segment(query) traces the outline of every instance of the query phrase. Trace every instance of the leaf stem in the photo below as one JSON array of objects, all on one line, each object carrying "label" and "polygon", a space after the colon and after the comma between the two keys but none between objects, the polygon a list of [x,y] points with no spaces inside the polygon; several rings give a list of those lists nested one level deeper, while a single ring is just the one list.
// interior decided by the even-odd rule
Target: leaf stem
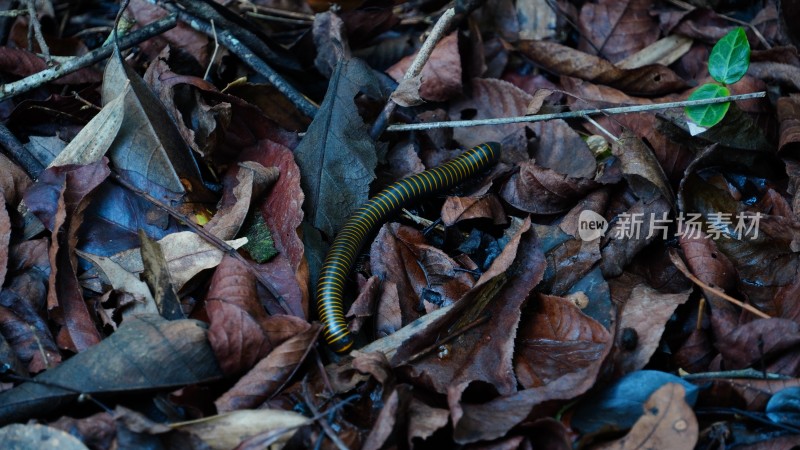
[{"label": "leaf stem", "polygon": [[558,119],[578,118],[601,114],[606,115],[611,115],[651,111],[690,106],[695,106],[766,97],[766,91],[752,93],[735,95],[717,98],[660,103],[641,105],[606,108],[589,109],[557,113],[475,120],[465,120],[391,125],[386,130],[392,132],[446,128],[468,127],[488,125],[496,125],[518,123],[537,122]]}]

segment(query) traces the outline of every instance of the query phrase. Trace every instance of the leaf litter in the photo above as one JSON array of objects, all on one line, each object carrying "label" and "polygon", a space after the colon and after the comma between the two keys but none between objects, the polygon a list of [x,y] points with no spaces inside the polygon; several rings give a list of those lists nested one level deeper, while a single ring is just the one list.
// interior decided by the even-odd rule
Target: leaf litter
[{"label": "leaf litter", "polygon": [[[797,401],[800,382],[800,176],[797,35],[790,28],[800,17],[790,3],[608,1],[523,3],[501,0],[466,2],[436,34],[429,31],[445,10],[430,2],[338,1],[335,9],[317,2],[133,1],[122,17],[142,27],[181,11],[174,28],[73,72],[0,103],[0,442],[69,442],[73,448],[451,448],[723,448],[789,448],[800,444]],[[325,346],[313,298],[323,256],[347,217],[372,194],[399,179],[442,163],[487,140],[503,144],[501,163],[448,191],[430,193],[381,224],[361,250],[343,291],[348,328],[356,335],[355,351],[337,356]],[[107,0],[93,3],[29,2],[38,14],[3,18],[0,69],[9,82],[60,68],[63,58],[87,54],[101,47],[121,5]],[[770,96],[703,109],[720,122],[696,134],[682,109],[550,121],[402,132],[384,131],[387,124],[499,118],[625,105],[644,105],[687,100],[701,84],[716,81],[712,97],[766,90]],[[404,79],[425,39],[438,39],[418,76]]]}]

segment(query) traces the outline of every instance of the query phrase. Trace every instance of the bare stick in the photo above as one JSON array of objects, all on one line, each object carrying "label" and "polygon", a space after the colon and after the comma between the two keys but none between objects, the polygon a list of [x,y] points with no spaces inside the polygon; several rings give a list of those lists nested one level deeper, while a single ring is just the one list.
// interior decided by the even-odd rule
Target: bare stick
[{"label": "bare stick", "polygon": [[[36,40],[40,48],[41,52],[45,55],[45,59],[50,66],[51,64],[49,47],[47,44],[42,33],[41,24],[38,19],[35,7],[35,0],[26,0],[25,3],[28,11],[29,21],[29,37],[32,35]],[[30,42],[28,46],[32,46]],[[33,51],[32,47],[30,50]]]},{"label": "bare stick", "polygon": [[[220,42],[252,69],[266,78],[277,89],[294,104],[297,109],[307,116],[313,118],[319,108],[285,80],[271,67],[254,53],[250,48],[246,46],[228,30],[218,29],[215,35]],[[181,20],[197,31],[213,37],[214,33],[211,26],[204,21],[200,20],[170,4],[165,4],[164,7],[179,14]]]},{"label": "bare stick", "polygon": [[[430,34],[426,39],[412,63],[404,75],[403,80],[407,80],[420,75],[425,64],[430,57],[437,43],[441,40],[445,33],[449,28],[455,16],[455,8],[449,8],[440,17],[432,29]],[[394,100],[390,99],[385,106],[383,110],[376,120],[370,132],[371,138],[378,139],[385,129],[397,106]]]},{"label": "bare stick", "polygon": [[747,99],[762,98],[766,96],[766,91],[710,99],[694,100],[619,107],[600,109],[590,109],[557,113],[489,119],[467,120],[391,125],[385,130],[394,132],[403,131],[436,129],[441,128],[472,127],[476,126],[536,122],[558,119],[579,118],[600,114],[611,115],[650,111],[681,107],[707,105]]},{"label": "bare stick", "polygon": [[215,47],[214,45],[214,50],[209,61],[206,71],[204,75],[203,79],[207,81],[209,80],[210,71],[215,60],[219,49],[219,43],[216,31],[215,24],[213,20],[211,20],[211,24]]},{"label": "bare stick", "polygon": [[[52,67],[12,83],[0,85],[0,101],[2,101],[41,86],[46,83],[96,63],[108,57],[113,52],[113,46],[105,46],[81,56],[73,58],[57,67]],[[119,43],[120,49],[126,49],[174,27],[177,23],[177,16],[173,14],[150,24],[141,29],[120,38]]]}]

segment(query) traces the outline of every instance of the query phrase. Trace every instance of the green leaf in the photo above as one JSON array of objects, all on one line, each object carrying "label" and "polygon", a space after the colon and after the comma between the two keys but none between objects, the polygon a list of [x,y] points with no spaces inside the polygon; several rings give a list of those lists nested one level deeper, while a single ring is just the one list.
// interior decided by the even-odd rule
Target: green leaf
[{"label": "green leaf", "polygon": [[716,81],[726,84],[731,84],[740,80],[746,74],[750,61],[750,46],[743,28],[739,27],[726,34],[723,38],[719,40],[712,50],[709,59],[709,72]]},{"label": "green leaf", "polygon": [[[730,106],[730,102],[695,106],[689,106],[685,108],[686,115],[698,125],[705,127],[712,127],[721,121],[724,117]],[[701,86],[691,94],[688,100],[698,100],[725,97],[730,95],[730,91],[726,87],[710,83]]]},{"label": "green leaf", "polygon": [[259,263],[263,263],[275,256],[278,252],[275,247],[273,238],[266,222],[260,212],[256,211],[248,221],[244,235],[248,238],[248,242],[242,248],[247,251],[254,260]]}]

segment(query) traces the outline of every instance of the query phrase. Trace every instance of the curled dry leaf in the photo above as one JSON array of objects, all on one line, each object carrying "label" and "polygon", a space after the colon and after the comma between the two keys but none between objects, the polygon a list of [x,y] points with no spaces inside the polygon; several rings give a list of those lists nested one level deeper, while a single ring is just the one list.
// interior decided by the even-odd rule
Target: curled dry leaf
[{"label": "curled dry leaf", "polygon": [[273,349],[270,353],[248,372],[238,380],[234,386],[215,401],[218,412],[226,412],[257,407],[277,393],[303,361],[315,343],[321,329],[318,324],[314,324],[304,331],[287,340]]},{"label": "curled dry leaf", "polygon": [[483,218],[492,219],[495,225],[504,225],[508,220],[502,206],[498,198],[493,193],[479,197],[448,197],[442,207],[442,222],[447,226],[452,226],[457,223],[464,220]]},{"label": "curled dry leaf", "polygon": [[370,254],[372,272],[384,280],[395,283],[400,297],[399,304],[402,315],[402,323],[406,324],[420,317],[424,300],[434,301],[441,306],[451,304],[460,298],[473,284],[471,277],[463,271],[455,270],[461,267],[441,250],[426,243],[422,233],[412,228],[395,223],[391,223],[382,227],[371,247]]},{"label": "curled dry leaf", "polygon": [[524,316],[517,333],[516,350],[514,357],[514,367],[519,383],[527,389],[545,386],[569,374],[578,372],[596,373],[613,343],[611,334],[600,324],[584,314],[569,300],[555,296],[539,295],[537,301],[529,307],[530,312]]},{"label": "curled dry leaf", "polygon": [[608,61],[556,43],[543,41],[522,41],[519,49],[529,58],[547,70],[556,74],[580,78],[584,80],[613,87],[631,95],[662,95],[687,89],[688,84],[669,68],[659,65],[651,65],[633,69],[620,69]]},{"label": "curled dry leaf", "polygon": [[[179,290],[195,275],[206,269],[216,267],[221,261],[223,257],[223,251],[196,233],[189,231],[170,233],[158,242],[164,254],[174,286]],[[135,248],[112,255],[109,259],[128,272],[135,274],[142,272],[143,266],[139,249]],[[246,238],[227,241],[225,242],[236,250],[246,243]],[[88,259],[100,258],[96,255],[86,254]]]},{"label": "curled dry leaf", "polygon": [[540,166],[533,160],[519,163],[519,172],[512,175],[501,191],[502,198],[515,207],[524,211],[535,214],[553,214],[566,211],[579,199],[599,185],[591,179],[574,178]]},{"label": "curled dry leaf", "polygon": [[176,423],[169,425],[173,428],[186,431],[200,438],[213,450],[227,450],[235,448],[246,439],[264,433],[286,429],[285,433],[274,443],[283,445],[291,436],[296,428],[309,423],[310,419],[291,411],[264,409],[257,410],[241,410],[208,417],[192,421]]},{"label": "curled dry leaf", "polygon": [[692,450],[695,446],[699,437],[698,423],[691,406],[684,401],[685,389],[681,384],[667,383],[652,394],[644,406],[644,414],[636,423],[626,436],[616,441],[594,447],[598,449],[609,450],[631,450],[643,448],[668,448]]},{"label": "curled dry leaf", "polygon": [[[616,371],[619,375],[643,369],[657,349],[666,325],[672,316],[677,307],[685,303],[689,298],[691,291],[674,294],[662,293],[643,284],[639,284],[631,291],[630,296],[623,305],[619,316],[617,344],[614,349],[613,359]],[[625,338],[625,333],[635,333],[637,337],[634,348],[628,347],[621,341]]]},{"label": "curled dry leaf", "polygon": [[204,227],[208,231],[223,240],[233,239],[237,234],[245,220],[252,203],[266,191],[279,178],[279,170],[274,167],[265,167],[256,162],[249,161],[240,163],[238,167],[227,172],[223,181],[224,189],[222,198],[219,203],[216,214]]},{"label": "curled dry leaf", "polygon": [[[231,257],[225,257],[214,273],[206,300],[206,310],[210,321],[209,340],[225,375],[232,375],[248,370],[291,334],[305,331],[308,327],[306,322],[299,319],[290,318],[284,321],[285,316],[268,316],[259,299],[256,287],[256,279],[239,261]],[[282,327],[286,327],[278,337],[272,333]]]}]

